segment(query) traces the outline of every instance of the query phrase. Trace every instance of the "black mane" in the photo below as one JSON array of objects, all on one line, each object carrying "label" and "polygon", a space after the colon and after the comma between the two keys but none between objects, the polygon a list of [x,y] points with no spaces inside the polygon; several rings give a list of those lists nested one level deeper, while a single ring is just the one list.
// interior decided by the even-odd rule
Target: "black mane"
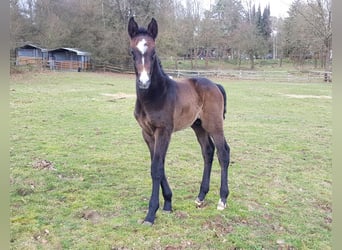
[{"label": "black mane", "polygon": [[169,78],[169,77],[165,72],[161,63],[161,61],[157,55],[156,56],[156,63],[158,63],[159,69],[161,74],[165,77]]},{"label": "black mane", "polygon": [[135,37],[141,35],[147,35],[153,38],[151,34],[147,31],[147,29],[143,27],[139,27],[138,31],[137,32],[134,36]]}]

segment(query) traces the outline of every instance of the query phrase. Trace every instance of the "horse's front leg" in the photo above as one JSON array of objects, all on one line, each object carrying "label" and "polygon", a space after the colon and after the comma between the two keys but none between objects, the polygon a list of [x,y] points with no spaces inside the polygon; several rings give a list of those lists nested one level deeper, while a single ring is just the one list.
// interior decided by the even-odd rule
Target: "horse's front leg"
[{"label": "horse's front leg", "polygon": [[[164,178],[162,178],[161,183],[162,191],[164,199],[164,205],[163,210],[167,212],[171,212],[172,210],[172,192],[167,180],[166,176],[164,174]],[[142,132],[144,140],[148,146],[150,153],[151,158],[151,162],[153,161],[154,151],[155,140],[153,135],[151,135],[145,131],[143,130]]]},{"label": "horse's front leg", "polygon": [[143,224],[153,224],[155,219],[156,213],[159,207],[159,192],[160,186],[162,186],[163,192],[164,197],[169,195],[169,202],[164,201],[167,206],[164,210],[171,210],[171,198],[172,194],[166,179],[164,166],[165,158],[171,136],[171,132],[164,128],[157,128],[154,133],[154,141],[155,141],[154,145],[153,154],[151,165],[152,188],[152,192],[151,197],[149,203],[149,209],[146,217]]}]

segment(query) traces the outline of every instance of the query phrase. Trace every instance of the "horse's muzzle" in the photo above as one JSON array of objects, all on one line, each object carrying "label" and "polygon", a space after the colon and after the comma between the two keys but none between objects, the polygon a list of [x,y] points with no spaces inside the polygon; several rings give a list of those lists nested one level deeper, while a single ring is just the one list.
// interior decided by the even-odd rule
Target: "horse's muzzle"
[{"label": "horse's muzzle", "polygon": [[144,89],[144,90],[148,89],[151,83],[151,81],[149,80],[145,82],[143,82],[139,80],[137,80],[137,84],[139,88],[140,89]]}]

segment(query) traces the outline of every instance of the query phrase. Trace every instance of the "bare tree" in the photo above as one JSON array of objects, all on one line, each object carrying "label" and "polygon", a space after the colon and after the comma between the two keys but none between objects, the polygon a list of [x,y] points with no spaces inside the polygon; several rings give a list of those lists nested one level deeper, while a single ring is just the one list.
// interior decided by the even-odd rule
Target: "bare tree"
[{"label": "bare tree", "polygon": [[[204,11],[202,0],[148,0],[144,1],[136,0],[10,0],[10,33],[11,49],[15,48],[19,42],[33,42],[49,48],[62,47],[78,47],[91,52],[93,59],[98,61],[124,64],[128,65],[130,61],[128,50],[126,26],[130,16],[135,16],[138,21],[146,24],[154,16],[162,28],[159,33],[158,46],[160,55],[171,56],[175,58],[180,55],[190,56],[192,67],[196,67],[199,53],[208,60],[210,53],[215,52],[215,57],[226,57],[237,54],[241,57],[248,58],[253,69],[255,56],[262,56],[270,50],[270,44],[266,43],[270,33],[269,5],[261,16],[261,8],[255,9],[255,0],[217,0],[210,10]],[[330,64],[332,32],[331,25],[331,0],[295,0],[285,21],[282,29],[278,29],[278,47],[284,56],[290,56],[300,64],[304,62],[305,58],[313,56],[322,67],[328,69]]]},{"label": "bare tree", "polygon": [[292,5],[289,12],[289,16],[285,21],[283,32],[286,38],[287,42],[286,44],[289,55],[302,66],[304,59],[314,57],[315,59],[320,58],[322,68],[328,69],[330,65],[332,36],[331,19],[331,0],[297,0]]},{"label": "bare tree", "polygon": [[253,70],[255,67],[255,59],[256,55],[263,54],[267,51],[267,45],[265,40],[260,34],[256,26],[252,23],[246,23],[241,23],[234,35],[232,40],[235,48],[238,50],[239,60],[241,60],[241,57],[247,57],[250,62],[250,68]]}]

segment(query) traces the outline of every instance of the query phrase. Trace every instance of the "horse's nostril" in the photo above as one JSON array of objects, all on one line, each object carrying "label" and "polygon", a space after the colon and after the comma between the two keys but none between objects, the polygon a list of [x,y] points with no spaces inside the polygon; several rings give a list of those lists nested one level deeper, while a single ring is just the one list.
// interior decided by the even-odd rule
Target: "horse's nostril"
[{"label": "horse's nostril", "polygon": [[138,85],[140,89],[148,89],[150,85],[151,82],[149,81],[151,80],[145,81],[138,80]]}]

